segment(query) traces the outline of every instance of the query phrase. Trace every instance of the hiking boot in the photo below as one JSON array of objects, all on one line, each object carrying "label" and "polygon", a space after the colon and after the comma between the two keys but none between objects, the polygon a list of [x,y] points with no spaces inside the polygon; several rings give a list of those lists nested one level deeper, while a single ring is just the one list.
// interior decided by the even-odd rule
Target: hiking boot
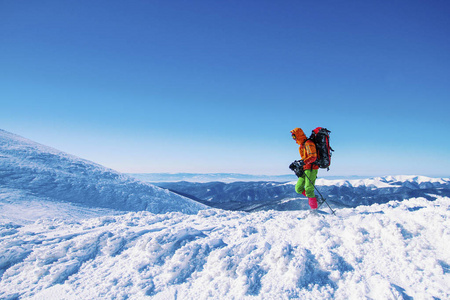
[{"label": "hiking boot", "polygon": [[308,198],[310,207],[312,208],[310,209],[314,209],[313,210],[318,208],[317,198],[315,197],[313,198]]}]

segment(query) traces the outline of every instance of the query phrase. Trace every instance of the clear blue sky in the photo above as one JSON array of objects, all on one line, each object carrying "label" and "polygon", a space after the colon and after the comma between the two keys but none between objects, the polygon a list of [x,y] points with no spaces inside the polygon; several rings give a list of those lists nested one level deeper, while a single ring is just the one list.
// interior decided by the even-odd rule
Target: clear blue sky
[{"label": "clear blue sky", "polygon": [[307,134],[318,125],[332,130],[332,145],[335,150],[331,172],[322,171],[320,175],[381,175],[414,174],[437,176],[450,176],[450,120],[450,2],[445,0],[351,1],[114,1],[0,1],[0,128],[124,172],[234,172],[254,174],[290,174],[287,166],[299,156],[297,147],[290,137],[289,130],[300,126]]}]

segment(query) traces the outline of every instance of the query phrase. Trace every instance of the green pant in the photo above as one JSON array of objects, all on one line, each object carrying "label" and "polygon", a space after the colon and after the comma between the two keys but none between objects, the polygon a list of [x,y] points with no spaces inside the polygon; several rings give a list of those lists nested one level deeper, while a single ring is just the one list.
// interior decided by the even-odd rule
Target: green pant
[{"label": "green pant", "polygon": [[303,176],[299,177],[297,183],[295,187],[295,191],[299,194],[301,194],[305,189],[306,197],[310,198],[314,198],[315,197],[314,186],[317,176],[318,172],[318,169],[312,170],[305,170]]}]

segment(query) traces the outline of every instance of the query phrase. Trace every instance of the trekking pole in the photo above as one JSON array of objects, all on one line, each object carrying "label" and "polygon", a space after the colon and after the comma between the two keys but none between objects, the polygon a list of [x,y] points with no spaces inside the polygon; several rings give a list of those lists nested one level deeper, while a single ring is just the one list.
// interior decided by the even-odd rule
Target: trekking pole
[{"label": "trekking pole", "polygon": [[324,203],[326,203],[329,208],[333,214],[333,215],[337,215],[335,213],[326,200],[320,192],[313,183],[310,179],[306,174],[306,171],[304,174],[306,177],[314,187],[314,189],[318,192],[320,196],[322,201],[321,202],[319,207],[318,208]]}]

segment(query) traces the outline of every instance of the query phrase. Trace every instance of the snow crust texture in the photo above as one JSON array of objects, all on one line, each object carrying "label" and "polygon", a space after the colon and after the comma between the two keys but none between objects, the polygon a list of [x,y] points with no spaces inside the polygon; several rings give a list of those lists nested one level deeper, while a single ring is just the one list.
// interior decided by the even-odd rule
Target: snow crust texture
[{"label": "snow crust texture", "polygon": [[179,213],[154,214],[147,212],[129,213],[117,216],[107,216],[75,221],[51,220],[45,219],[26,225],[3,224],[0,228],[0,299],[253,299],[450,299],[450,216],[449,199],[443,197],[433,201],[420,198],[338,210],[338,216],[295,212],[266,211],[250,213],[215,210],[202,210],[196,216]]},{"label": "snow crust texture", "polygon": [[0,129],[0,181],[1,193],[20,193],[45,200],[62,201],[93,207],[107,208],[126,211],[149,211],[155,213],[163,213],[173,211],[180,211],[186,213],[195,213],[207,207],[199,203],[150,184],[139,181],[133,178],[91,162],[39,144]]}]

